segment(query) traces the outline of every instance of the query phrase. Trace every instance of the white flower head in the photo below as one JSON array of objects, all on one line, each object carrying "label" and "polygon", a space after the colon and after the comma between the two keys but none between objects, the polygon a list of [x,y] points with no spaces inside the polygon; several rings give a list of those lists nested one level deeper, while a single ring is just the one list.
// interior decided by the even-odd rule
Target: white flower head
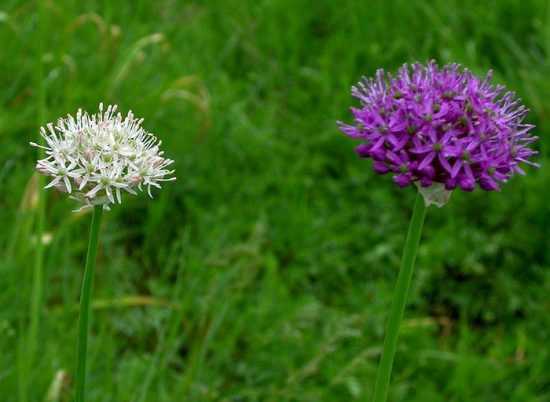
[{"label": "white flower head", "polygon": [[45,149],[46,158],[38,161],[36,167],[40,173],[53,178],[45,187],[53,187],[68,194],[82,204],[82,208],[101,205],[108,210],[110,204],[121,203],[123,191],[133,194],[146,188],[148,193],[152,198],[151,187],[161,188],[162,182],[175,180],[174,171],[168,168],[174,161],[164,157],[160,149],[161,141],[141,127],[143,119],[136,119],[131,111],[124,118],[117,110],[117,106],[108,106],[106,111],[100,103],[99,113],[90,115],[79,109],[75,118],[71,115],[59,119],[56,125],[50,123],[40,129],[46,145],[30,144]]}]

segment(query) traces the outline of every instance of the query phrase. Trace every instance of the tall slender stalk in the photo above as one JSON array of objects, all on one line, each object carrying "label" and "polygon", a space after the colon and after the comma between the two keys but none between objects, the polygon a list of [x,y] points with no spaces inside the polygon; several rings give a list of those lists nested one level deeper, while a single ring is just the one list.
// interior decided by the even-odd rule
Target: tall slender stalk
[{"label": "tall slender stalk", "polygon": [[[30,311],[30,319],[25,357],[23,378],[20,382],[20,400],[27,402],[29,395],[29,387],[32,387],[32,378],[31,371],[34,366],[36,352],[38,341],[38,336],[43,298],[43,275],[44,253],[43,235],[44,231],[45,219],[46,196],[42,189],[44,186],[44,176],[38,175],[36,184],[37,198],[35,235],[36,243],[32,276],[32,283]],[[39,34],[37,55],[36,59],[35,86],[37,93],[37,124],[39,128],[44,123],[46,112],[46,93],[44,82],[43,59],[44,47],[43,41],[44,33],[44,6],[42,1],[38,1],[37,10],[38,17],[37,21]],[[43,158],[44,153],[43,149],[39,148],[39,159]],[[44,143],[41,136],[38,143]]]},{"label": "tall slender stalk", "polygon": [[426,206],[422,195],[417,193],[413,214],[409,226],[402,258],[401,266],[393,296],[392,304],[385,337],[383,351],[378,370],[377,375],[373,402],[386,402],[387,398],[394,358],[396,350],[400,325],[403,317],[412,277],[414,269],[414,265],[419,244],[423,225],[426,213]]},{"label": "tall slender stalk", "polygon": [[84,276],[82,284],[80,303],[79,330],[77,357],[76,386],[76,397],[75,402],[85,402],[85,396],[86,365],[87,349],[87,345],[89,326],[90,303],[98,244],[98,237],[103,210],[103,206],[94,206],[94,210],[91,224],[88,248]]}]

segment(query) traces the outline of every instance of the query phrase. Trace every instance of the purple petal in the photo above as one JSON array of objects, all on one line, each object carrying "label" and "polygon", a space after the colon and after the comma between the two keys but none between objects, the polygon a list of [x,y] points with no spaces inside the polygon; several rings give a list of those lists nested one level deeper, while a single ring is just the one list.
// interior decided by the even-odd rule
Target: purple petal
[{"label": "purple petal", "polygon": [[373,168],[376,173],[383,174],[388,173],[390,170],[386,163],[379,161],[374,161],[373,166]]},{"label": "purple petal", "polygon": [[459,172],[463,165],[463,161],[459,159],[459,160],[456,161],[452,168],[452,169],[450,173],[451,174],[451,178],[455,178]]},{"label": "purple petal", "polygon": [[483,190],[490,191],[499,191],[499,187],[497,183],[491,177],[487,175],[482,176],[479,181],[480,186]]},{"label": "purple petal", "polygon": [[438,156],[439,161],[444,169],[449,173],[453,172],[452,171],[452,169],[449,163],[445,157],[440,153]]},{"label": "purple petal", "polygon": [[400,174],[393,177],[394,182],[400,187],[404,187],[408,186],[411,182],[412,181],[410,175],[408,174]]},{"label": "purple petal", "polygon": [[466,176],[463,176],[459,178],[459,185],[462,190],[465,191],[469,192],[474,190],[475,186],[475,181]]},{"label": "purple petal", "polygon": [[430,153],[426,155],[419,165],[418,168],[419,170],[423,170],[432,162],[436,155],[436,153],[434,152],[430,152]]}]

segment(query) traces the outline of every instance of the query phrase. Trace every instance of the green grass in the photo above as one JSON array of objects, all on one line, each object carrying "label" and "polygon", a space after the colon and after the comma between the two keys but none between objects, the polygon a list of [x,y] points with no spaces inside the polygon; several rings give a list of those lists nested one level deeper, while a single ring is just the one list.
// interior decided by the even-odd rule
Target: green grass
[{"label": "green grass", "polygon": [[[339,133],[334,121],[349,119],[350,86],[364,74],[371,75],[379,66],[392,69],[409,60],[459,61],[478,73],[494,68],[496,80],[516,90],[532,111],[528,119],[539,127],[542,169],[513,180],[498,194],[454,194],[446,208],[429,210],[394,371],[389,400],[413,402],[543,402],[550,401],[550,269],[550,202],[547,138],[550,122],[550,8],[547,0],[435,0],[431,1],[333,0],[74,1],[44,1],[43,66],[47,121],[82,107],[93,111],[100,101],[115,103],[145,118],[144,126],[163,139],[166,153],[176,161],[178,182],[169,184],[153,199],[126,197],[122,206],[105,215],[95,280],[93,317],[89,349],[88,401],[172,402],[177,401],[275,402],[368,400],[372,392],[382,336],[415,191],[395,189],[388,177],[378,177],[353,152],[354,144]],[[37,352],[27,378],[22,379],[28,357],[26,348],[36,236],[37,185],[32,173],[36,154],[27,141],[36,140],[41,90],[35,85],[40,32],[37,26],[37,2],[4,0],[0,6],[0,184],[0,401],[20,402],[18,386],[29,382],[29,401],[44,401],[56,374],[63,370],[72,375],[75,369],[78,301],[90,214],[72,214],[73,204],[57,193],[47,192],[43,306]],[[49,402],[71,400],[69,390]]]}]

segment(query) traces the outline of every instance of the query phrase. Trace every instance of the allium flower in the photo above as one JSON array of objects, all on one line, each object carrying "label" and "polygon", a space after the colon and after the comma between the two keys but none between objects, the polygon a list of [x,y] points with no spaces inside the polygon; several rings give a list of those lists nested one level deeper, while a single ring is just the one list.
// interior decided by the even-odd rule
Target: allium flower
[{"label": "allium flower", "polygon": [[378,174],[392,173],[394,181],[402,188],[414,182],[422,188],[438,183],[449,191],[458,187],[465,191],[472,191],[477,185],[487,191],[499,190],[501,183],[505,182],[516,173],[524,174],[520,164],[539,166],[528,159],[538,152],[528,147],[538,139],[529,133],[533,126],[523,122],[527,110],[512,92],[506,92],[504,86],[491,84],[491,72],[482,80],[457,64],[449,64],[440,69],[434,61],[426,64],[403,65],[395,77],[379,69],[373,79],[365,79],[352,89],[352,95],[360,100],[361,108],[351,108],[356,124],[350,125],[339,122],[340,129],[349,136],[364,141],[356,149],[359,156],[373,159],[373,168]]},{"label": "allium flower", "polygon": [[41,129],[41,134],[45,141],[45,147],[32,142],[31,145],[45,149],[46,158],[38,161],[36,167],[39,172],[53,178],[46,188],[54,187],[60,191],[68,193],[82,204],[82,208],[98,205],[103,205],[105,209],[116,202],[121,203],[121,191],[136,195],[136,190],[141,190],[145,187],[152,198],[151,187],[161,188],[161,182],[175,180],[174,171],[167,168],[174,162],[164,157],[160,149],[161,141],[141,127],[142,119],[136,119],[131,112],[124,118],[117,111],[117,106],[110,106],[104,111],[103,104],[99,104],[99,114],[90,115],[79,109],[75,118],[71,115],[59,119],[56,125],[51,123]]}]

